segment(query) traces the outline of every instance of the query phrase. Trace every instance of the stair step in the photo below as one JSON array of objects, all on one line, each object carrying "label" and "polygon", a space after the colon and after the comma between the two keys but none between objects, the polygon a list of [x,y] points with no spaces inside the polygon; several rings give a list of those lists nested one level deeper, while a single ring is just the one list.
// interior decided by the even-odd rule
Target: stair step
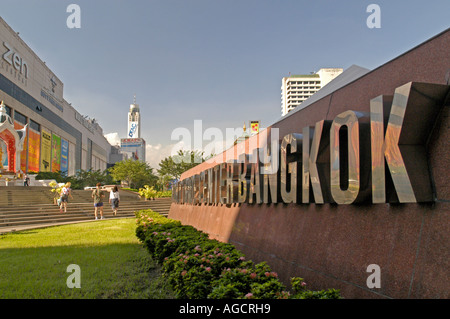
[{"label": "stair step", "polygon": [[[46,225],[56,225],[94,220],[94,212],[93,201],[90,195],[91,191],[78,190],[73,192],[74,199],[70,199],[67,208],[67,213],[60,213],[58,206],[54,204],[53,194],[49,191],[50,187],[34,187],[26,188],[18,186],[9,186],[7,187],[0,187],[0,233],[4,232],[13,231],[17,229],[27,229],[41,227],[46,227]],[[105,197],[104,204],[103,214],[106,219],[115,218],[131,218],[135,216],[135,212],[144,209],[151,209],[159,213],[164,216],[168,216],[171,204],[171,198],[160,198],[152,200],[147,200],[141,199],[136,194],[128,192],[121,193],[121,200],[117,216],[113,216],[111,207],[108,202],[109,196]]]},{"label": "stair step", "polygon": [[[53,207],[59,207],[54,204],[34,204],[32,205],[26,205],[4,206],[0,206],[0,213],[4,211],[12,211],[31,210],[39,207],[47,209]],[[128,201],[123,202],[121,201],[119,206],[127,206],[131,205],[135,206],[152,207],[163,207],[168,205],[170,203],[159,203],[137,202],[126,202]],[[67,207],[76,207],[78,206],[93,207],[93,203],[77,202],[69,202]],[[104,202],[104,207],[111,205],[107,202]]]},{"label": "stair step", "polygon": [[[27,187],[19,186],[0,186],[0,209],[4,207],[44,204],[54,204],[54,193],[52,193],[50,187],[40,186]],[[147,201],[143,199],[136,193],[119,189],[121,200],[121,202],[129,201],[136,202],[153,202],[170,200],[170,198],[163,198]],[[78,202],[92,203],[92,197],[91,199],[92,190],[72,190],[73,199],[69,199],[69,202],[73,201]],[[109,198],[109,193],[105,191],[105,201],[107,202]]]}]

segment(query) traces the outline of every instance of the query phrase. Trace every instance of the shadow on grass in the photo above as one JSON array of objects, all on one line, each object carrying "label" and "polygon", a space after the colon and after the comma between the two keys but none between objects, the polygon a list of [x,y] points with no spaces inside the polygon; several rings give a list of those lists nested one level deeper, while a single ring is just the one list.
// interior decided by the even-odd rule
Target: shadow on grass
[{"label": "shadow on grass", "polygon": [[[159,267],[151,258],[147,251],[139,244],[111,244],[98,246],[60,246],[29,248],[10,248],[0,249],[0,298],[5,299],[13,298],[18,299],[64,299],[68,298],[83,299],[109,298],[126,299],[149,299],[173,298],[172,293],[164,284]],[[68,267],[71,263],[80,266],[80,280],[81,288],[68,288],[67,281],[69,277],[73,278],[74,272],[68,272]]]}]

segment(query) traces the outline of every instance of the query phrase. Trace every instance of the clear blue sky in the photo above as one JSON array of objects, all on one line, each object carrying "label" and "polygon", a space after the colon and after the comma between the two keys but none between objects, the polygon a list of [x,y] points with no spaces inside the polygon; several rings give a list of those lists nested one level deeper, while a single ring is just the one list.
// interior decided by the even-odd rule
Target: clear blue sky
[{"label": "clear blue sky", "polygon": [[[323,67],[341,67],[345,69],[354,64],[370,69],[375,68],[450,27],[450,0],[416,0],[348,0],[344,1],[324,0],[313,1],[293,0],[126,0],[0,0],[0,15],[24,40],[64,83],[64,97],[81,113],[97,119],[105,133],[118,132],[121,137],[125,137],[129,105],[136,93],[143,119],[141,133],[149,145],[169,145],[172,130],[177,127],[192,128],[195,119],[203,119],[203,128],[217,127],[225,131],[226,127],[241,127],[244,121],[260,119],[264,128],[281,117],[280,94],[281,78],[290,74],[309,73]],[[81,7],[81,29],[70,29],[66,27],[67,7],[72,2]],[[367,5],[377,3],[381,9],[381,29],[369,29],[366,24]]]}]

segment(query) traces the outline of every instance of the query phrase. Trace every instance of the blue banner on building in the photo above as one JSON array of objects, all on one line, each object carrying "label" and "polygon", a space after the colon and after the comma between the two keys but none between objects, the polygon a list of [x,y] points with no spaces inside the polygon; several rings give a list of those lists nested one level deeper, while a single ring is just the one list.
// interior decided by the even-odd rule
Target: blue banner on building
[{"label": "blue banner on building", "polygon": [[60,168],[61,172],[68,173],[68,160],[69,144],[67,140],[61,139],[61,164]]}]

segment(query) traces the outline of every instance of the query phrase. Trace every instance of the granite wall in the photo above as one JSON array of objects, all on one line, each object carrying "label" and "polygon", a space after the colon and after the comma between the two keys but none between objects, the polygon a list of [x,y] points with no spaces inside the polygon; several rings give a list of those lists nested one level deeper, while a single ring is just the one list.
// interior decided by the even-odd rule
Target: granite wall
[{"label": "granite wall", "polygon": [[[213,238],[232,243],[254,261],[267,261],[285,283],[293,276],[303,277],[311,289],[339,288],[345,298],[450,298],[449,236],[450,232],[450,158],[449,153],[450,129],[449,110],[450,100],[447,96],[435,121],[426,148],[434,200],[427,203],[389,204],[373,204],[369,203],[344,205],[330,204],[230,204],[195,205],[172,203],[168,218],[177,219],[206,232]],[[271,128],[278,128],[280,137],[290,133],[300,133],[303,126],[312,126],[319,120],[332,120],[340,113],[349,110],[368,112],[370,100],[380,95],[393,95],[395,89],[409,82],[422,82],[448,85],[450,69],[450,30],[447,30],[381,66],[311,105],[272,125]],[[368,288],[366,281],[371,272],[367,272],[367,267],[372,264],[379,265],[381,270],[381,288]],[[183,174],[182,179],[197,174],[215,164],[203,163]]]}]

